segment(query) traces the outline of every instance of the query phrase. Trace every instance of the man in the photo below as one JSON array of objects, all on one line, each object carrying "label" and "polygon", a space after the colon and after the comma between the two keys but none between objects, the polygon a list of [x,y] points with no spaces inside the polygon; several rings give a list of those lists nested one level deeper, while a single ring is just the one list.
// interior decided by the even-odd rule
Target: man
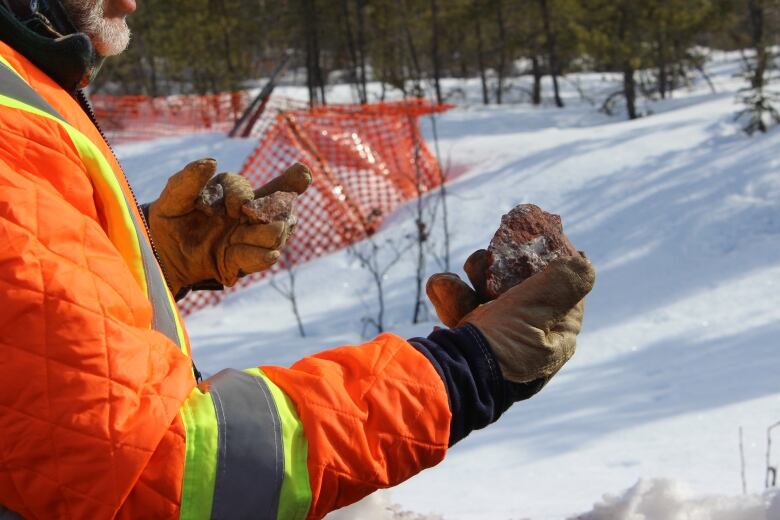
[{"label": "man", "polygon": [[[495,420],[514,402],[536,394],[572,355],[582,319],[583,299],[594,283],[593,270],[584,258],[563,258],[499,298],[447,320],[458,326],[408,341],[388,333],[362,345],[337,348],[303,359],[290,368],[265,366],[244,371],[226,370],[199,384],[189,357],[190,346],[172,297],[204,282],[230,285],[241,275],[270,267],[294,225],[288,218],[263,226],[242,220],[240,208],[244,202],[273,190],[302,192],[310,178],[307,168],[297,164],[283,178],[254,192],[239,175],[217,173],[214,160],[196,160],[170,179],[161,195],[142,214],[118,164],[96,127],[82,91],[104,56],[121,52],[130,37],[123,19],[135,9],[134,0],[0,0],[0,317],[0,505],[25,518],[319,518],[382,487],[392,486],[441,461],[448,447]],[[454,275],[442,274],[428,281],[436,307],[450,309],[473,290]]]}]

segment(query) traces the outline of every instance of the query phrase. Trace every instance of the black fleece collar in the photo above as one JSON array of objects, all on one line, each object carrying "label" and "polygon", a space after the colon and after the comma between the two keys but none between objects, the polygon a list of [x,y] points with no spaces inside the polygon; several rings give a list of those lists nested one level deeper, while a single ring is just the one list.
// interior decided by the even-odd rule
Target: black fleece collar
[{"label": "black fleece collar", "polygon": [[25,9],[18,7],[12,11],[7,0],[0,0],[0,39],[26,57],[53,79],[68,92],[74,93],[77,89],[85,87],[96,73],[102,61],[87,35],[76,31],[57,0],[44,0],[32,1],[29,8]]}]

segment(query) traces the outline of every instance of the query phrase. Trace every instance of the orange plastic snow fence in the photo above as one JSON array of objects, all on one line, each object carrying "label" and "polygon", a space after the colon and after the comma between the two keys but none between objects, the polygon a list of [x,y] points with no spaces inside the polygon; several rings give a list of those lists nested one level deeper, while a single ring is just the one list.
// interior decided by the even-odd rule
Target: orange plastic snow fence
[{"label": "orange plastic snow fence", "polygon": [[[427,147],[420,133],[418,116],[446,110],[451,107],[432,104],[425,99],[363,105],[333,105],[304,110],[280,111],[261,136],[258,146],[245,162],[241,172],[255,187],[263,184],[297,161],[307,164],[313,171],[313,184],[297,201],[299,224],[295,234],[288,242],[285,255],[271,272],[284,268],[286,264],[295,265],[341,249],[374,233],[387,215],[405,201],[440,185],[442,180],[439,164]],[[193,292],[180,302],[180,309],[186,314],[218,302],[229,294],[263,278],[269,273],[257,273],[243,278],[233,287],[221,292]]]},{"label": "orange plastic snow fence", "polygon": [[249,92],[229,92],[209,95],[170,96],[166,97],[94,95],[91,99],[94,111],[108,140],[114,144],[178,135],[205,132],[226,132],[230,130],[251,101]]},{"label": "orange plastic snow fence", "polygon": [[[310,109],[305,103],[273,96],[249,134],[260,141],[239,172],[255,186],[262,185],[297,161],[307,164],[313,171],[313,184],[297,201],[299,224],[296,232],[287,245],[285,255],[270,273],[341,249],[374,233],[387,215],[405,201],[440,185],[443,179],[438,162],[426,146],[419,127],[419,116],[448,110],[452,105],[436,105],[427,100],[419,99],[361,105],[329,105]],[[96,97],[94,107],[110,138],[122,142],[203,131],[229,131],[250,101],[243,92],[210,96],[173,96],[166,105],[162,98],[125,97],[121,98]],[[267,272],[250,275],[240,280],[234,287],[219,291],[192,292],[179,304],[182,313],[187,314],[220,301],[229,294],[267,276]]]}]

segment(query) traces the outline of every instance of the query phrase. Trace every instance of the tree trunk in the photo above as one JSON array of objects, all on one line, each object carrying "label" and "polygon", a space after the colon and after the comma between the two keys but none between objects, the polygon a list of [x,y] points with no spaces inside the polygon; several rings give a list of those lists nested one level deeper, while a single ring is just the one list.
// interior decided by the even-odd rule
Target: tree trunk
[{"label": "tree trunk", "polygon": [[318,23],[318,17],[316,7],[316,0],[302,0],[301,5],[304,22],[303,27],[305,33],[304,36],[306,43],[306,57],[307,83],[310,105],[314,106],[319,103],[326,104],[324,79],[320,64],[320,48],[317,35]]},{"label": "tree trunk", "polygon": [[768,65],[769,55],[764,40],[764,15],[763,2],[760,0],[749,0],[748,5],[752,45],[756,53],[755,62],[755,66],[751,80],[751,84],[754,89],[759,90],[763,89],[765,82],[765,73]]},{"label": "tree trunk", "polygon": [[506,66],[507,43],[505,22],[502,7],[502,0],[494,0],[496,20],[498,30],[499,44],[499,58],[497,68],[497,76],[496,99],[497,104],[502,104],[503,85]]},{"label": "tree trunk", "polygon": [[402,14],[403,28],[407,47],[412,65],[415,96],[418,95],[420,90],[420,82],[422,75],[418,57],[412,34],[408,22],[408,5],[406,0],[397,0],[397,4]]},{"label": "tree trunk", "polygon": [[368,101],[366,65],[366,56],[365,19],[365,15],[364,11],[366,0],[357,0],[357,38],[358,54],[360,77],[360,83],[362,86],[362,94],[361,103],[366,104]]},{"label": "tree trunk", "polygon": [[347,48],[351,63],[353,79],[358,95],[359,100],[361,104],[366,103],[365,97],[365,93],[361,88],[360,75],[359,70],[357,50],[355,40],[353,35],[351,18],[349,6],[350,0],[342,0],[342,15],[344,26]]},{"label": "tree trunk", "polygon": [[430,0],[432,19],[432,36],[431,47],[433,71],[435,91],[437,103],[439,104],[443,103],[443,99],[440,84],[440,76],[441,72],[440,67],[440,61],[438,45],[439,45],[438,12],[437,7],[437,0]]},{"label": "tree trunk", "polygon": [[665,100],[668,90],[668,76],[669,72],[668,61],[668,54],[665,30],[664,31],[663,24],[659,19],[656,25],[656,53],[658,84],[658,91],[661,98]]},{"label": "tree trunk", "polygon": [[623,68],[623,90],[626,101],[626,105],[629,119],[633,120],[637,118],[636,105],[636,88],[634,74],[634,69],[626,61]]},{"label": "tree trunk", "polygon": [[532,93],[532,103],[535,105],[541,105],[541,89],[542,91],[541,83],[543,75],[541,67],[538,56],[534,55],[531,59],[532,63],[533,84]]},{"label": "tree trunk", "polygon": [[480,5],[479,0],[473,0],[473,11],[475,34],[477,42],[477,62],[479,70],[481,82],[483,103],[485,105],[489,105],[489,96],[484,57],[484,52],[480,18]]},{"label": "tree trunk", "polygon": [[557,107],[562,108],[564,104],[560,96],[558,77],[560,74],[560,67],[557,50],[556,41],[556,36],[551,26],[549,7],[547,0],[539,0],[539,4],[541,9],[545,34],[545,40],[549,66],[553,84],[555,102]]}]

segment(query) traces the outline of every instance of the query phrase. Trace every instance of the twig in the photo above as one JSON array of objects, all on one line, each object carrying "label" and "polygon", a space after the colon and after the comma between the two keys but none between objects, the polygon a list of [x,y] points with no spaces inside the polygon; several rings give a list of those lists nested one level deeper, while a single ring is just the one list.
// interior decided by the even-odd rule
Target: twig
[{"label": "twig", "polygon": [[739,439],[740,461],[741,473],[742,491],[743,495],[747,493],[746,475],[745,466],[745,460],[743,438],[743,429],[740,425],[739,430]]},{"label": "twig", "polygon": [[699,63],[696,63],[695,66],[696,69],[707,83],[710,89],[712,94],[718,93],[714,85],[710,77],[706,72],[703,64]]},{"label": "twig", "polygon": [[438,169],[440,178],[439,195],[442,206],[442,215],[444,239],[444,271],[450,272],[450,236],[448,212],[446,183],[448,179],[450,168],[449,157],[446,169],[442,168],[440,157],[440,151],[438,133],[435,113],[431,113],[431,117],[437,167]]},{"label": "twig", "polygon": [[609,116],[614,115],[612,108],[612,104],[616,97],[624,95],[624,91],[621,89],[610,94],[605,100],[599,110]]},{"label": "twig", "polygon": [[[401,248],[391,239],[385,240],[382,244],[378,244],[374,236],[370,236],[366,241],[350,245],[347,249],[349,254],[359,261],[361,267],[368,271],[375,285],[378,307],[377,318],[363,317],[364,329],[366,324],[370,324],[376,328],[378,333],[384,332],[385,301],[384,296],[384,280],[389,271],[397,264],[413,244],[410,243]],[[381,251],[386,248],[392,251],[391,259],[383,264],[380,260]]]},{"label": "twig", "polygon": [[767,489],[776,485],[776,479],[777,471],[776,467],[771,466],[771,458],[772,430],[780,426],[780,421],[768,426],[766,433],[767,437],[766,444],[766,464],[765,487]]},{"label": "twig", "polygon": [[289,257],[286,252],[283,254],[281,263],[288,276],[288,283],[284,285],[278,281],[275,276],[270,279],[270,286],[277,292],[285,298],[291,303],[292,310],[296,320],[299,332],[301,337],[305,337],[306,335],[302,320],[297,303],[297,298],[295,288],[295,270]]}]

